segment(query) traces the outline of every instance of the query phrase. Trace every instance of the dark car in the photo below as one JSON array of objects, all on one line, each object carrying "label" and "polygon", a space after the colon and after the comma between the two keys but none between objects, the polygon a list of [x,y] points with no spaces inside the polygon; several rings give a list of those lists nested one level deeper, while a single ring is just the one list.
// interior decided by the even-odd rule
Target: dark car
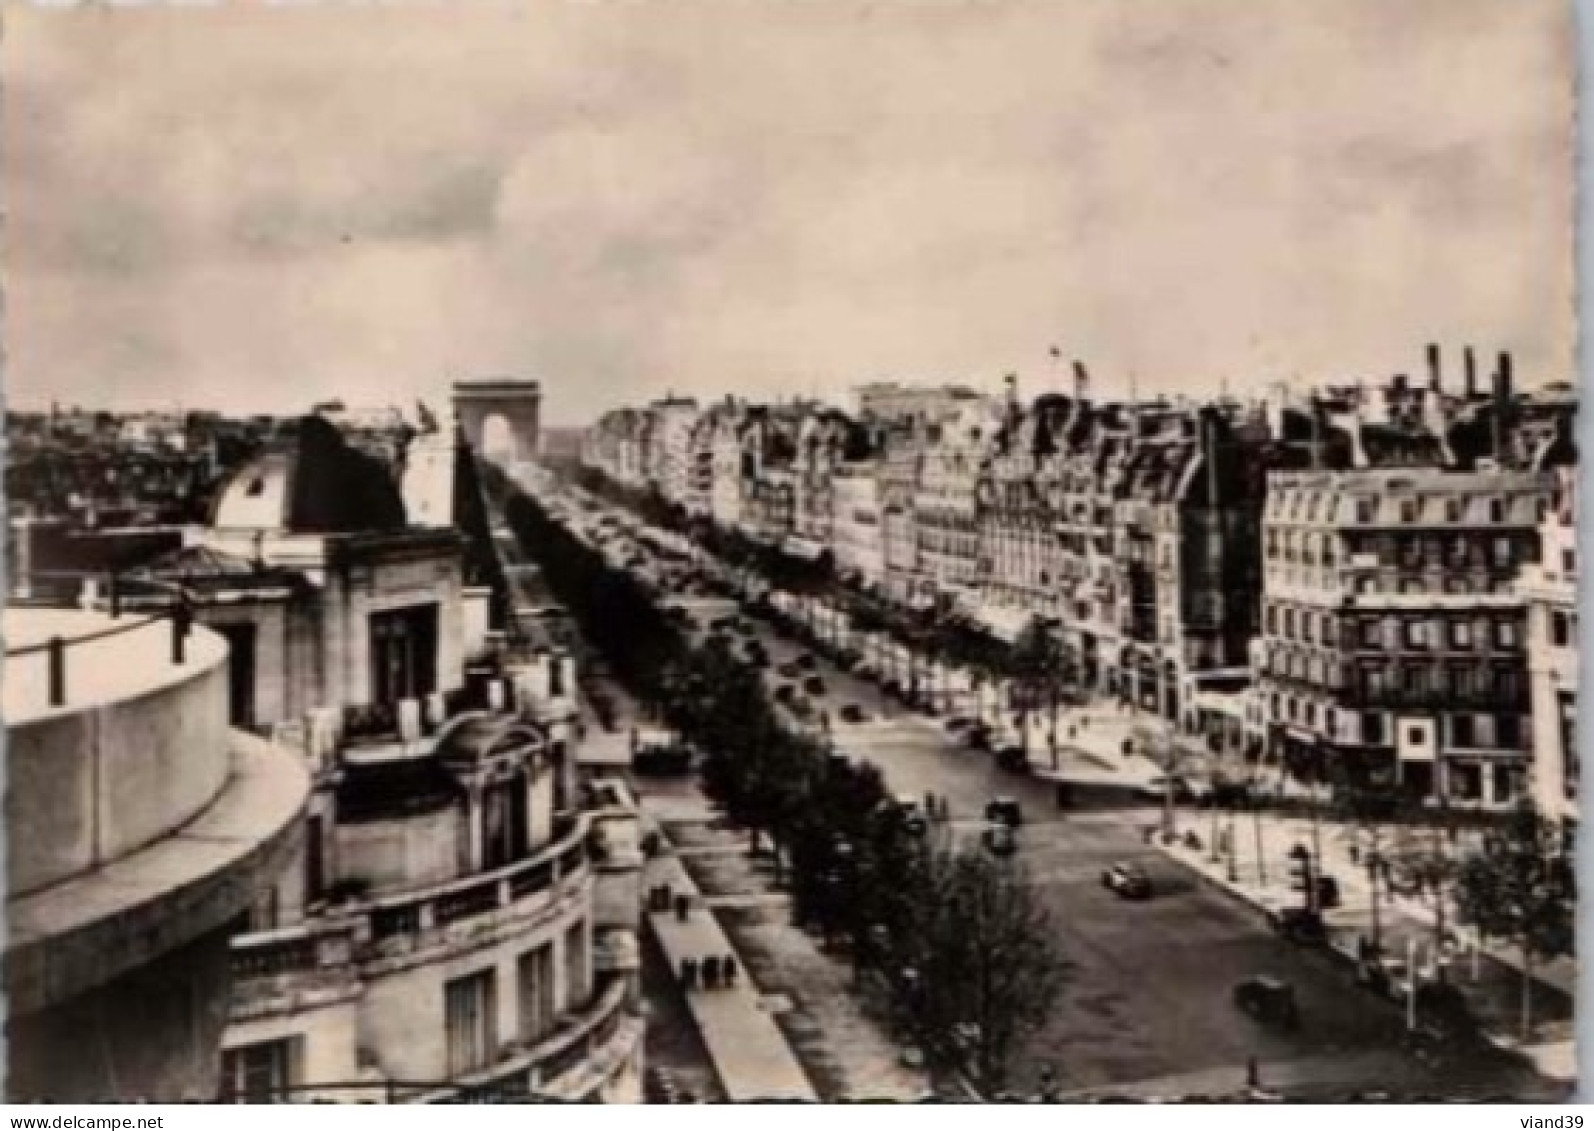
[{"label": "dark car", "polygon": [[980,750],[986,750],[990,748],[991,730],[990,725],[983,723],[977,723],[966,730],[962,736],[964,742],[973,749]]},{"label": "dark car", "polygon": [[815,676],[811,676],[803,681],[803,688],[810,696],[821,697],[826,694],[826,686],[822,678]]},{"label": "dark car", "polygon": [[1316,945],[1327,941],[1327,931],[1321,915],[1310,909],[1297,907],[1279,909],[1269,916],[1270,924],[1279,935],[1289,941],[1303,945]]},{"label": "dark car", "polygon": [[863,709],[857,704],[850,703],[841,707],[837,713],[842,722],[855,724],[865,722],[867,717]]},{"label": "dark car", "polygon": [[817,666],[817,662],[814,656],[807,653],[799,655],[796,659],[796,663],[798,667],[804,670],[811,671]]},{"label": "dark car", "polygon": [[790,704],[795,696],[795,689],[793,685],[789,684],[779,684],[772,695],[777,703]]},{"label": "dark car", "polygon": [[1272,976],[1258,976],[1243,981],[1234,988],[1233,997],[1235,1005],[1244,1012],[1262,1022],[1293,1028],[1299,1025],[1299,1012],[1293,986]]},{"label": "dark car", "polygon": [[944,724],[946,730],[954,735],[964,731],[974,726],[974,720],[963,716],[955,716],[946,720]]},{"label": "dark car", "polygon": [[986,805],[985,816],[988,821],[1006,824],[1012,827],[1016,827],[1022,824],[1022,810],[1018,802],[1014,798],[1002,796],[994,798]]},{"label": "dark car", "polygon": [[778,665],[777,672],[783,677],[790,679],[795,679],[799,677],[801,673],[797,665],[789,662]]},{"label": "dark car", "polygon": [[1028,768],[1028,758],[1021,746],[1015,745],[1009,745],[1004,747],[997,752],[997,764],[1002,770],[1013,773],[1022,773]]},{"label": "dark car", "polygon": [[987,850],[998,856],[1010,856],[1018,850],[1013,827],[1006,822],[993,821],[988,823],[983,832],[982,840]]},{"label": "dark car", "polygon": [[1102,873],[1101,881],[1104,887],[1127,899],[1141,900],[1150,898],[1153,893],[1152,883],[1148,875],[1138,866],[1127,863],[1116,863]]}]

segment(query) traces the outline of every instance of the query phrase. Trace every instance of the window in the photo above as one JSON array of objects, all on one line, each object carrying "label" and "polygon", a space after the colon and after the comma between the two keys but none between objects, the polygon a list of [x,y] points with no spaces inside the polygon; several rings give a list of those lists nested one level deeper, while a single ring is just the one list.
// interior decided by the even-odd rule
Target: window
[{"label": "window", "polygon": [[1566,613],[1559,611],[1552,611],[1550,621],[1552,643],[1557,646],[1562,647],[1569,645],[1571,637],[1571,630],[1570,619]]},{"label": "window", "polygon": [[587,929],[585,919],[572,925],[565,934],[564,951],[566,997],[567,1008],[576,1006],[585,1001],[589,992],[590,953],[587,943]]},{"label": "window", "polygon": [[1405,524],[1414,524],[1418,521],[1419,513],[1419,506],[1417,500],[1407,499],[1400,502],[1400,521]]},{"label": "window", "polygon": [[1513,649],[1517,647],[1518,641],[1517,627],[1514,622],[1507,620],[1494,621],[1494,637],[1496,647],[1500,649]]},{"label": "window", "polygon": [[1473,716],[1464,713],[1451,716],[1450,724],[1451,728],[1451,745],[1460,748],[1471,748],[1475,746],[1475,732]]},{"label": "window", "polygon": [[1314,617],[1312,613],[1308,612],[1303,612],[1301,620],[1302,638],[1306,643],[1313,643],[1315,638],[1314,627]]},{"label": "window", "polygon": [[1460,498],[1451,498],[1446,500],[1445,507],[1445,517],[1447,522],[1455,523],[1462,520],[1464,508],[1464,500]]},{"label": "window", "polygon": [[1379,648],[1382,644],[1382,627],[1379,621],[1370,619],[1361,621],[1359,626],[1360,643],[1363,648]]},{"label": "window", "polygon": [[1570,575],[1575,573],[1576,569],[1576,554],[1574,549],[1563,549],[1561,554],[1562,568],[1564,573]]},{"label": "window", "polygon": [[1472,647],[1472,626],[1470,622],[1463,620],[1455,620],[1450,623],[1450,642],[1452,647],[1458,649],[1468,649]]},{"label": "window", "polygon": [[257,1104],[287,1102],[289,1090],[295,1082],[295,1063],[298,1058],[299,1037],[250,1044],[223,1052],[222,1086],[225,1099],[237,1103]]},{"label": "window", "polygon": [[1519,715],[1508,713],[1499,715],[1496,720],[1496,740],[1500,748],[1516,749],[1521,743],[1521,719]]},{"label": "window", "polygon": [[491,969],[447,982],[445,986],[445,1030],[448,1074],[451,1078],[469,1074],[487,1067],[496,1056],[496,1030],[494,976]]},{"label": "window", "polygon": [[1277,606],[1270,604],[1266,608],[1265,614],[1266,632],[1270,635],[1276,635],[1278,622],[1277,611]]},{"label": "window", "polygon": [[1356,522],[1363,524],[1372,523],[1376,519],[1377,500],[1368,498],[1359,498],[1356,502]]},{"label": "window", "polygon": [[1362,715],[1362,734],[1364,743],[1373,745],[1380,744],[1384,741],[1383,717],[1380,713],[1369,712]]},{"label": "window", "polygon": [[1504,501],[1499,499],[1492,499],[1489,504],[1490,523],[1501,523],[1505,521],[1506,509]]},{"label": "window", "polygon": [[1296,618],[1294,609],[1286,608],[1283,614],[1283,634],[1286,639],[1295,639]]},{"label": "window", "polygon": [[554,1026],[556,1018],[553,944],[550,942],[522,955],[518,963],[520,1037],[524,1044],[534,1044],[548,1034]]},{"label": "window", "polygon": [[1427,647],[1427,623],[1419,620],[1406,620],[1403,625],[1405,647],[1418,649]]},{"label": "window", "polygon": [[1446,771],[1450,796],[1455,799],[1465,801],[1479,800],[1481,796],[1481,768],[1475,764],[1464,764],[1450,763]]},{"label": "window", "polygon": [[1492,767],[1494,803],[1505,803],[1512,800],[1517,790],[1518,780],[1518,775],[1514,767],[1502,764],[1498,764]]},{"label": "window", "polygon": [[1495,565],[1500,568],[1508,568],[1513,562],[1513,548],[1511,539],[1507,537],[1498,537],[1493,540],[1494,558]]}]

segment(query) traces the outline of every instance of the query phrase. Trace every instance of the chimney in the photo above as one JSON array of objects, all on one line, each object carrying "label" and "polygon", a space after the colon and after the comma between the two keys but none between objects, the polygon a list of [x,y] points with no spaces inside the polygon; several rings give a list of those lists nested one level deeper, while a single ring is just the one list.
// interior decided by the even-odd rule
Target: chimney
[{"label": "chimney", "polygon": [[1464,349],[1465,396],[1470,401],[1476,394],[1476,362],[1473,348],[1469,346]]},{"label": "chimney", "polygon": [[1074,375],[1074,395],[1077,400],[1084,400],[1088,399],[1089,383],[1089,377],[1087,369],[1081,361],[1075,360],[1072,364]]},{"label": "chimney", "polygon": [[1432,391],[1437,393],[1441,390],[1442,382],[1440,346],[1436,343],[1429,343],[1427,347],[1427,361],[1429,377],[1429,386]]},{"label": "chimney", "polygon": [[1493,448],[1495,457],[1502,467],[1506,464],[1507,450],[1507,433],[1512,400],[1512,359],[1509,352],[1502,351],[1499,355],[1493,383]]}]

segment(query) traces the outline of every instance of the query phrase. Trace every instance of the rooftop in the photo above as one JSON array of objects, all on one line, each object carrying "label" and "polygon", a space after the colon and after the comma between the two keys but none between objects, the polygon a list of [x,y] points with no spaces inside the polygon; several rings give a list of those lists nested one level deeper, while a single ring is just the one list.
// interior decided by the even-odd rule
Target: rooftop
[{"label": "rooftop", "polygon": [[[188,679],[196,668],[224,661],[226,646],[221,637],[198,628],[189,635],[184,666],[172,664],[172,626],[168,620],[125,614],[118,619],[103,613],[72,609],[7,607],[2,620],[6,651],[3,703],[7,727],[13,727],[52,715],[66,714],[138,697]],[[49,639],[59,636],[65,647],[65,701],[60,707],[49,705]]]}]

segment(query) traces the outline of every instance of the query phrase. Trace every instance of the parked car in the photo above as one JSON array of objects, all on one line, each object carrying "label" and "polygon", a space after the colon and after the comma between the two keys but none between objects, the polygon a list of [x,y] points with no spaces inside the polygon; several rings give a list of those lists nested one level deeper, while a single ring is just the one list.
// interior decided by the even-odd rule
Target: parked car
[{"label": "parked car", "polygon": [[997,753],[997,765],[1006,772],[1023,773],[1028,767],[1028,758],[1021,746],[1015,745],[1008,745],[1001,748]]},{"label": "parked car", "polygon": [[963,716],[954,716],[946,720],[944,725],[946,730],[955,735],[966,730],[974,725],[974,720]]},{"label": "parked car", "polygon": [[1236,986],[1233,993],[1235,1006],[1259,1021],[1294,1028],[1299,1025],[1299,1011],[1293,986],[1272,976],[1258,976],[1244,980]]},{"label": "parked car", "polygon": [[1017,843],[1013,827],[1005,822],[995,821],[988,823],[982,834],[982,840],[987,850],[998,856],[1008,856],[1017,852]]},{"label": "parked car", "polygon": [[842,722],[854,724],[866,722],[867,716],[862,707],[857,704],[851,703],[842,706],[837,713]]},{"label": "parked car", "polygon": [[1138,900],[1149,899],[1153,893],[1152,883],[1148,875],[1137,865],[1121,862],[1113,865],[1102,873],[1101,881],[1104,887],[1123,898]]},{"label": "parked car", "polygon": [[800,668],[807,671],[811,671],[815,669],[817,665],[817,661],[813,655],[808,653],[803,653],[796,658],[796,665]]},{"label": "parked car", "polygon": [[985,816],[988,821],[1006,824],[1012,827],[1018,827],[1023,822],[1021,805],[1014,799],[1006,796],[998,796],[989,801],[985,810]]},{"label": "parked car", "polygon": [[977,723],[966,730],[962,736],[964,742],[973,749],[980,750],[989,750],[991,746],[991,729],[987,723]]},{"label": "parked car", "polygon": [[796,692],[794,686],[788,683],[782,683],[775,688],[773,696],[776,702],[789,705],[792,701]]},{"label": "parked car", "polygon": [[1316,945],[1327,941],[1327,930],[1321,915],[1310,909],[1298,907],[1286,907],[1269,913],[1269,925],[1282,937],[1289,941],[1303,945]]},{"label": "parked car", "polygon": [[790,662],[780,664],[777,668],[778,674],[788,679],[796,679],[800,677],[801,672],[797,665]]},{"label": "parked car", "polygon": [[826,693],[826,686],[822,678],[818,676],[809,676],[803,683],[803,687],[807,694],[816,697],[823,697]]},{"label": "parked car", "polygon": [[1163,800],[1170,786],[1176,803],[1187,804],[1195,800],[1196,791],[1188,780],[1178,775],[1157,775],[1147,781],[1141,789],[1142,795],[1156,800]]},{"label": "parked car", "polygon": [[927,821],[920,799],[906,795],[901,795],[896,800],[897,808],[908,828],[915,833],[921,833],[927,828]]},{"label": "parked car", "polygon": [[1411,975],[1406,962],[1402,959],[1385,956],[1373,956],[1358,965],[1358,980],[1360,984],[1376,993],[1398,1002],[1404,1002],[1411,990]]}]

